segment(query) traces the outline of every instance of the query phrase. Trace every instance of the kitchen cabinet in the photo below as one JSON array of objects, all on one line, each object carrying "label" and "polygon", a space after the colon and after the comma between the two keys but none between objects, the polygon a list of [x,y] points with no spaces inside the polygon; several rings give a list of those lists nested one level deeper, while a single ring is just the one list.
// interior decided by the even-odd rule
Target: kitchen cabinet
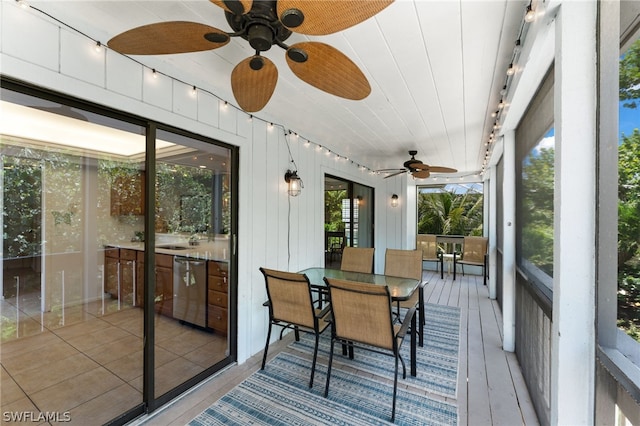
[{"label": "kitchen cabinet", "polygon": [[121,170],[116,174],[111,187],[111,199],[110,212],[112,216],[131,215],[144,215],[145,211],[144,206],[144,198],[145,176],[144,171],[139,171]]},{"label": "kitchen cabinet", "polygon": [[105,251],[105,292],[108,292],[112,298],[118,299],[123,303],[134,304],[134,289],[136,277],[135,265],[136,263],[136,250],[126,249],[121,249],[114,247],[107,247]]},{"label": "kitchen cabinet", "polygon": [[223,335],[227,336],[228,320],[228,262],[208,261],[208,296],[207,300],[208,312],[207,326],[215,331]]},{"label": "kitchen cabinet", "polygon": [[155,301],[155,311],[166,316],[173,317],[173,256],[155,253],[156,263],[155,274],[156,278]]},{"label": "kitchen cabinet", "polygon": [[[156,253],[155,257],[156,261],[155,274],[156,282],[155,295],[154,299],[156,312],[169,317],[173,317],[173,256],[169,255],[161,254]],[[137,288],[137,305],[144,308],[144,251],[137,251],[137,274],[136,279],[139,284]]]},{"label": "kitchen cabinet", "polygon": [[105,247],[104,275],[104,291],[110,294],[112,298],[117,298],[118,296],[119,261],[119,249],[114,247]]}]

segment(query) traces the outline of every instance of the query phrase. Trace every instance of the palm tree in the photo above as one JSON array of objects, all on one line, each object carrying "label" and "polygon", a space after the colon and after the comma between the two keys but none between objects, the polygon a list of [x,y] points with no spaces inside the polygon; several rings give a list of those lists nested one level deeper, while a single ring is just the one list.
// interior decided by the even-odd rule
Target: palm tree
[{"label": "palm tree", "polygon": [[418,233],[446,235],[482,235],[482,206],[483,198],[481,194],[469,192],[458,194],[452,190],[435,193],[419,193],[418,208]]}]

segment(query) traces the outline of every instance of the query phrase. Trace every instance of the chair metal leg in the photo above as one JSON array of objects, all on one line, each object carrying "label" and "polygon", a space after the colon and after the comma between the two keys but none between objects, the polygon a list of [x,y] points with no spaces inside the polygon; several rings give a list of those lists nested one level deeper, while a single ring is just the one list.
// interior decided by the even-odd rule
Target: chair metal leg
[{"label": "chair metal leg", "polygon": [[403,370],[403,379],[406,379],[406,365],[404,360],[400,354],[399,352],[397,355],[397,359],[399,359],[401,363]]},{"label": "chair metal leg", "polygon": [[332,337],[331,341],[329,357],[328,365],[327,370],[327,376],[324,396],[327,397],[328,395],[330,380],[331,374],[332,364],[334,345],[334,340]]},{"label": "chair metal leg", "polygon": [[457,261],[456,257],[456,254],[454,251],[453,256],[453,280],[456,280]]},{"label": "chair metal leg", "polygon": [[319,335],[317,332],[315,335],[315,342],[313,358],[311,371],[311,375],[310,379],[309,388],[312,388],[313,384],[315,369],[316,365],[317,357],[319,342]]},{"label": "chair metal leg", "polygon": [[397,392],[398,370],[398,356],[396,356],[395,361],[395,366],[394,385],[393,396],[392,409],[391,422],[393,423],[395,420],[396,397]]},{"label": "chair metal leg", "polygon": [[269,345],[270,340],[270,336],[272,328],[272,324],[270,320],[269,324],[265,347],[264,351],[262,365],[260,370],[264,370],[266,362]]}]

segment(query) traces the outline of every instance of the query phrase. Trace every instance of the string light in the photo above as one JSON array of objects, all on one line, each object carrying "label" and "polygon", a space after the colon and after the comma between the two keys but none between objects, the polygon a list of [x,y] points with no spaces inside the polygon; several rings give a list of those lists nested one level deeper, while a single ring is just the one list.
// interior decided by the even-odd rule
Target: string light
[{"label": "string light", "polygon": [[515,68],[513,64],[514,63],[511,63],[508,68],[506,73],[509,77],[510,76],[515,74]]},{"label": "string light", "polygon": [[532,9],[531,4],[527,6],[527,7],[525,15],[524,20],[529,23],[534,21],[535,19],[535,11]]},{"label": "string light", "polygon": [[[191,87],[191,93],[195,95],[199,91],[204,92],[218,99],[218,101],[222,102],[221,107],[225,108],[229,107],[229,102],[221,98],[213,92],[195,86],[170,75],[164,74],[166,76],[176,82],[184,84]],[[95,43],[95,50],[99,52],[105,47],[100,41],[96,41],[79,30],[61,21],[58,21],[60,24]],[[272,130],[275,124],[254,116],[253,114],[248,114],[243,110],[235,105],[231,104],[233,108],[242,113],[246,114],[248,122],[253,122],[254,118],[268,124],[268,129]],[[136,63],[142,67],[151,70],[153,78],[157,79],[160,73],[157,69],[149,67],[138,60],[125,55],[127,59]],[[26,0],[15,0],[18,5],[22,8],[31,8],[37,12],[50,17],[52,17],[38,8],[34,8],[28,4]],[[316,150],[320,153],[323,149],[322,145],[315,143],[306,138],[304,146],[308,147],[312,145],[316,145]],[[365,166],[352,162],[350,162],[363,171],[369,170],[372,175],[379,175],[376,171]],[[279,125],[285,132],[293,133],[296,138],[301,137],[297,133],[290,130],[286,130],[283,125]],[[334,152],[336,161],[342,159],[349,161],[348,157],[344,157]],[[328,148],[324,147],[327,151],[326,154],[330,156],[333,152]]]},{"label": "string light", "polygon": [[483,167],[483,174],[484,172],[484,166],[487,162],[487,158],[493,145],[492,145],[496,140],[496,132],[500,127],[500,117],[501,111],[507,104],[504,100],[507,96],[509,86],[513,81],[513,77],[516,71],[516,65],[519,55],[521,54],[524,40],[526,36],[527,23],[533,21],[535,18],[535,11],[533,10],[531,0],[529,4],[525,9],[525,13],[522,20],[519,33],[514,44],[513,54],[508,68],[506,72],[505,82],[499,93],[501,97],[498,107],[498,111],[492,112],[490,115],[493,120],[492,132],[489,136],[489,141],[483,145],[488,146]]}]

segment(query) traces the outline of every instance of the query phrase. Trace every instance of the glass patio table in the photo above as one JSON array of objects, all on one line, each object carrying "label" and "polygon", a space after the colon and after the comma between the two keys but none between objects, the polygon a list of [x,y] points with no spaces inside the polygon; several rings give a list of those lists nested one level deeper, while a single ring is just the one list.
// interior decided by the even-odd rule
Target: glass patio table
[{"label": "glass patio table", "polygon": [[[424,343],[422,341],[424,318],[423,319],[424,307],[423,287],[420,280],[376,274],[345,271],[334,269],[313,267],[298,272],[304,274],[308,277],[311,287],[317,290],[326,290],[326,284],[324,278],[329,278],[368,283],[375,285],[388,286],[391,297],[393,302],[400,301],[404,301],[410,299],[416,290],[420,292],[418,312],[420,332],[419,331],[420,347]],[[414,315],[411,321],[411,375],[416,377],[416,316]]]}]

